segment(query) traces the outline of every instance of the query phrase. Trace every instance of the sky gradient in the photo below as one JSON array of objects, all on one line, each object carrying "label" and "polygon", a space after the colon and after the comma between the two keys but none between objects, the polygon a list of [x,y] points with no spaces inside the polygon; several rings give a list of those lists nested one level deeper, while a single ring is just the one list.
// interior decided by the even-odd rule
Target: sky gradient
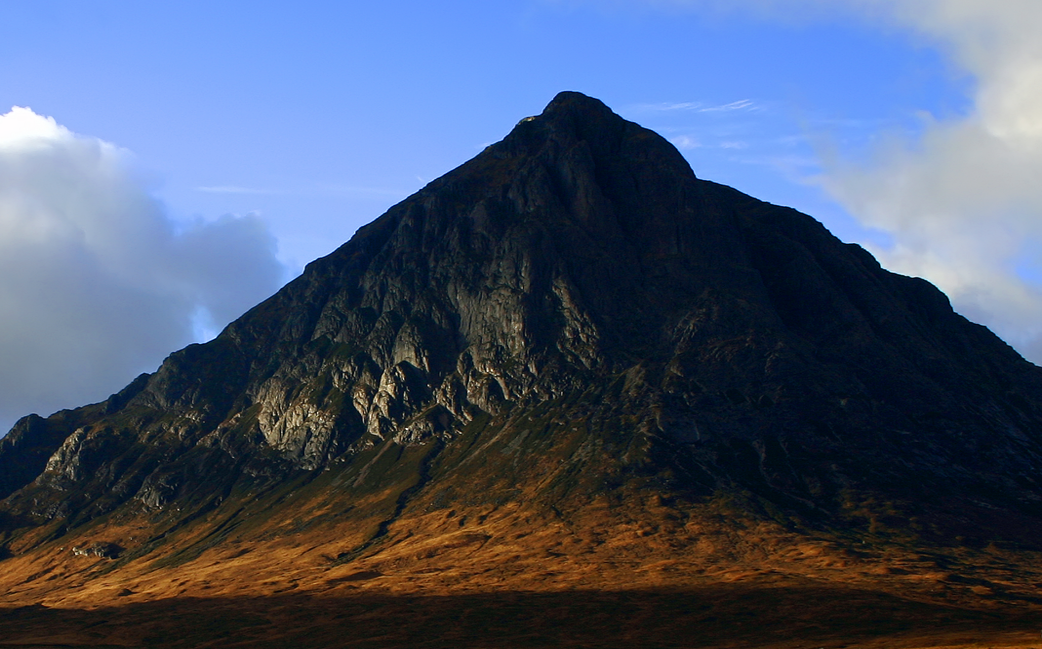
[{"label": "sky gradient", "polygon": [[864,244],[889,268],[937,282],[963,314],[992,328],[1033,361],[1041,362],[1042,192],[1034,182],[1042,168],[1042,47],[1035,44],[1042,9],[1025,0],[1009,0],[997,8],[982,0],[571,0],[520,0],[510,3],[177,2],[15,0],[5,4],[0,29],[0,164],[0,426],[5,431],[17,417],[102,400],[179,347],[208,337],[402,198],[467,160],[566,88],[598,97],[623,116],[662,133],[681,150],[698,176],[809,213],[843,239]]}]

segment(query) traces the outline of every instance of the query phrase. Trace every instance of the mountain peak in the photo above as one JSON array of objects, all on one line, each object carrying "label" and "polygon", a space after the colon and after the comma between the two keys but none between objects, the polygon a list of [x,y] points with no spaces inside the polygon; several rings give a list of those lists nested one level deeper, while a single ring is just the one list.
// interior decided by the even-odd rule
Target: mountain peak
[{"label": "mountain peak", "polygon": [[618,122],[623,120],[617,115],[605,104],[597,99],[575,91],[562,91],[553,98],[539,115],[531,116],[520,120],[519,125],[535,121],[546,122],[554,122],[572,125],[581,122]]},{"label": "mountain peak", "polygon": [[[554,535],[580,521],[601,521],[610,539],[616,524],[662,532],[659,543],[628,535],[635,556],[665,561],[698,545],[699,524],[666,522],[723,519],[705,503],[732,503],[744,517],[772,517],[792,529],[826,530],[851,543],[876,542],[881,525],[915,516],[900,538],[986,535],[1031,547],[1042,535],[1037,476],[1042,463],[1042,370],[1030,365],[985,329],[959,317],[933,285],[884,271],[864,249],[840,242],[810,217],[696,178],[681,154],[660,135],[625,120],[596,99],[568,91],[557,96],[540,115],[522,120],[506,138],[394,207],[210,342],[173,353],[154,375],[142,377],[108,402],[23,422],[0,446],[0,551],[46,553],[90,541],[120,546],[128,563],[160,554],[173,567],[224,543],[261,544],[313,532],[326,540],[301,543],[334,567],[385,551],[416,558],[441,545],[432,538],[468,527],[465,544],[486,544],[488,512],[505,511],[546,531],[553,548],[571,547]],[[517,538],[505,521],[494,533]]]},{"label": "mountain peak", "polygon": [[631,154],[646,155],[649,149],[658,149],[660,154],[671,158],[671,164],[679,164],[688,169],[687,163],[672,146],[658,135],[622,118],[599,100],[574,91],[565,91],[558,94],[540,114],[522,119],[503,142],[503,146],[512,147],[522,146],[519,152],[523,155],[531,155],[534,150],[552,143],[554,147],[563,147],[567,150],[580,142],[585,142],[591,154],[597,158]]},{"label": "mountain peak", "polygon": [[577,91],[573,91],[566,90],[560,92],[549,102],[544,110],[544,114],[564,109],[571,108],[587,112],[612,112],[610,108],[600,100]]},{"label": "mountain peak", "polygon": [[597,99],[575,91],[562,91],[555,96],[542,112],[541,116],[546,119],[553,120],[571,119],[588,122],[596,120],[622,120],[607,105]]}]

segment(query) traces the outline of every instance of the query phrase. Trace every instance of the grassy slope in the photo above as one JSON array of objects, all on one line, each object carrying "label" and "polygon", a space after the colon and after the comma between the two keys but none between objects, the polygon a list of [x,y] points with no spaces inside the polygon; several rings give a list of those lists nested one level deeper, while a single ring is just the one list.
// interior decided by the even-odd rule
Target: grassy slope
[{"label": "grassy slope", "polygon": [[[931,647],[1040,646],[1042,558],[1027,549],[930,544],[904,530],[877,529],[854,536],[847,530],[807,529],[783,520],[734,512],[749,511],[744,494],[721,492],[699,499],[668,491],[643,461],[643,451],[589,422],[549,416],[551,408],[502,421],[479,419],[443,450],[436,442],[405,448],[387,442],[325,472],[305,474],[266,489],[234,489],[221,505],[191,513],[134,511],[126,507],[58,538],[45,528],[17,539],[0,575],[0,646],[372,646],[392,646]],[[125,548],[120,559],[75,555],[71,548],[111,542]],[[628,469],[612,459],[622,456],[633,466]]]}]

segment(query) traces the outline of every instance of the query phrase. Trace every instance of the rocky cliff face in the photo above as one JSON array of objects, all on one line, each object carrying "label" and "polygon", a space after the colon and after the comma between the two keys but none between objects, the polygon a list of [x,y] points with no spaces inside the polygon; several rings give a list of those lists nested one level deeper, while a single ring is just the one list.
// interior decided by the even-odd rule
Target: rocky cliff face
[{"label": "rocky cliff face", "polygon": [[1026,543],[1042,523],[1042,373],[986,330],[953,313],[946,297],[925,281],[887,273],[864,249],[838,241],[812,218],[697,178],[671,144],[579,93],[562,93],[538,116],[522,120],[505,139],[396,206],[208,343],[183,349],[103,404],[21,421],[0,444],[0,522],[7,540],[43,526],[56,536],[105,517],[152,517],[170,528],[258,493],[331,475],[345,503],[384,501],[373,539],[407,506],[448,507],[457,502],[542,498],[549,506],[636,486],[695,501],[727,490],[769,511],[824,525],[853,525],[876,502],[873,518],[931,517],[930,530],[1009,534]]}]

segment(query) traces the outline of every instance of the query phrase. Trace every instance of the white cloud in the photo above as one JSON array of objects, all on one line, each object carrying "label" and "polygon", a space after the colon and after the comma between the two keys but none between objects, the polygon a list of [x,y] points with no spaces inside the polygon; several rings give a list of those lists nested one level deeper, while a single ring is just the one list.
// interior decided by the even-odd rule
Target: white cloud
[{"label": "white cloud", "polygon": [[165,355],[190,341],[201,320],[220,327],[271,293],[282,279],[283,269],[275,258],[275,240],[257,216],[225,217],[177,231],[161,204],[150,193],[127,152],[98,139],[77,135],[24,107],[0,116],[0,407],[0,424],[5,430],[18,417],[35,411],[42,414],[103,399],[129,382],[138,372],[154,370]]},{"label": "white cloud", "polygon": [[965,116],[937,120],[927,115],[922,136],[910,141],[893,135],[875,150],[874,158],[867,162],[826,155],[822,184],[861,224],[886,232],[894,245],[872,250],[889,269],[928,278],[948,294],[959,311],[993,329],[1033,361],[1042,365],[1042,200],[1042,47],[1042,3],[1037,0],[632,0],[663,9],[726,13],[745,12],[781,24],[856,17],[892,31],[895,27],[942,51],[956,67],[974,76],[973,109]]},{"label": "white cloud", "polygon": [[0,121],[0,147],[16,149],[23,149],[43,144],[50,139],[68,136],[69,132],[63,127],[59,126],[53,118],[38,116],[31,109],[24,107],[14,107]]},{"label": "white cloud", "polygon": [[929,278],[949,294],[958,310],[992,328],[1037,364],[1042,361],[1042,290],[1029,276],[1042,270],[1042,134],[1042,43],[1037,34],[1042,25],[1042,3],[1022,0],[848,0],[853,5],[866,8],[937,43],[960,66],[975,77],[974,108],[967,116],[938,121],[926,116],[922,138],[914,142],[893,138],[877,149],[870,163],[831,160],[823,183],[863,224],[889,232],[894,240],[893,248],[873,250],[890,269]]}]

